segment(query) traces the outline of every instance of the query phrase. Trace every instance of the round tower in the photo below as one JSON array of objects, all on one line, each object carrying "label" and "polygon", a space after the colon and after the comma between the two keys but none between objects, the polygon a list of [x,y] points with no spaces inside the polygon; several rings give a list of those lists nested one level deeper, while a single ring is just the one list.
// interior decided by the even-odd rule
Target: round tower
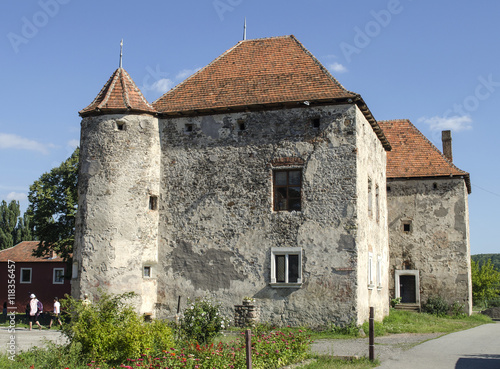
[{"label": "round tower", "polygon": [[157,292],[155,272],[158,259],[158,209],[160,174],[160,145],[158,121],[155,110],[146,100],[127,72],[121,66],[114,73],[91,104],[79,112],[81,118],[80,165],[78,186],[79,204],[75,233],[72,294],[77,299],[88,293],[91,298],[99,293],[99,289],[109,293],[137,292],[135,303],[139,312],[147,315],[154,314]]}]

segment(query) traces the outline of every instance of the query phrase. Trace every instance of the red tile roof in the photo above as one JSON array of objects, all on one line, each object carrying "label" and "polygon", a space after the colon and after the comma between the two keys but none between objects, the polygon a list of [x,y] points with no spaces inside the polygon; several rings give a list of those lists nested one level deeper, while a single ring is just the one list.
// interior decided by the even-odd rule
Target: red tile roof
[{"label": "red tile roof", "polygon": [[466,182],[469,194],[471,192],[470,177],[468,173],[459,169],[451,162],[407,119],[400,120],[378,121],[392,147],[392,151],[387,152],[387,178],[410,178],[433,177],[447,177],[456,176],[463,177]]},{"label": "red tile roof", "polygon": [[262,104],[345,98],[353,98],[358,95],[346,90],[303,46],[294,36],[279,37],[241,41],[208,65],[174,88],[153,103],[157,110],[163,113],[243,106]]},{"label": "red tile roof", "polygon": [[90,105],[78,112],[82,117],[94,115],[118,113],[156,113],[155,109],[146,100],[139,89],[126,71],[122,68],[118,68],[113,74]]},{"label": "red tile roof", "polygon": [[0,250],[0,262],[6,262],[9,260],[16,262],[60,262],[64,261],[63,258],[58,257],[52,258],[48,256],[42,257],[36,257],[32,255],[33,249],[35,249],[39,243],[38,241],[24,241],[8,249]]},{"label": "red tile roof", "polygon": [[361,96],[345,89],[295,37],[287,36],[241,41],[212,62],[159,98],[153,104],[159,113],[166,114],[206,113],[223,112],[268,106],[304,106],[304,102],[315,103],[356,103],[370,123],[386,149],[390,151],[390,146]]}]

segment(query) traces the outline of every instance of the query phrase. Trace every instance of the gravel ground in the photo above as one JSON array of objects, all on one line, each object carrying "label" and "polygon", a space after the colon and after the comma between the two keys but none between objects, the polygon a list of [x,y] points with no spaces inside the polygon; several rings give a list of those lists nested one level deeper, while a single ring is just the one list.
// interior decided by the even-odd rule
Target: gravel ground
[{"label": "gravel ground", "polygon": [[[418,344],[428,340],[436,338],[443,335],[442,333],[418,334],[411,334],[405,333],[403,334],[396,334],[375,338],[375,345],[374,349],[375,357],[382,361],[392,358],[397,358],[406,350]],[[312,353],[325,354],[336,356],[349,356],[368,357],[369,353],[369,338],[358,338],[356,339],[323,339],[315,341],[312,345]]]}]

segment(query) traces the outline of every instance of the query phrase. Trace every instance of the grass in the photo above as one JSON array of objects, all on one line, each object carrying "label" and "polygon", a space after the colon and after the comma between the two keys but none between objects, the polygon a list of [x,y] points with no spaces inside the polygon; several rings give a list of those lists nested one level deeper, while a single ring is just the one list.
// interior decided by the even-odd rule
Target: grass
[{"label": "grass", "polygon": [[305,365],[296,367],[296,369],[329,369],[334,368],[339,369],[367,369],[375,367],[381,364],[378,360],[371,362],[366,358],[362,358],[350,360],[344,360],[329,356],[325,355],[316,355],[311,357],[315,360],[314,361]]}]

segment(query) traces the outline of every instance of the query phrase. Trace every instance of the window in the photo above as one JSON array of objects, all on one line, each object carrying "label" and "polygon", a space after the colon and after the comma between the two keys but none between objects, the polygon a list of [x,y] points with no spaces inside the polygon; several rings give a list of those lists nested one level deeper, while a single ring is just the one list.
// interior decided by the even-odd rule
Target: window
[{"label": "window", "polygon": [[368,179],[368,215],[371,219],[372,215],[372,183],[371,179]]},{"label": "window", "polygon": [[376,269],[377,275],[376,274],[377,280],[377,286],[380,287],[381,287],[382,281],[382,270],[381,266],[382,262],[382,257],[380,256],[378,256],[377,261],[377,271]]},{"label": "window", "polygon": [[185,132],[192,132],[194,127],[193,124],[185,124]]},{"label": "window", "polygon": [[295,247],[290,248],[284,247],[271,248],[271,284],[275,287],[300,287],[302,280],[302,249]]},{"label": "window", "polygon": [[74,261],[76,262],[73,262],[72,267],[72,277],[73,279],[78,277],[78,262]]},{"label": "window", "polygon": [[151,278],[152,274],[151,275],[152,269],[151,271],[151,266],[144,266],[143,269],[143,277],[146,278]]},{"label": "window", "polygon": [[243,131],[246,130],[246,126],[244,121],[242,120],[238,120],[237,125],[238,123],[238,129],[239,131]]},{"label": "window", "polygon": [[125,131],[125,123],[121,122],[116,122],[116,126],[117,130],[123,131],[124,129]]},{"label": "window", "polygon": [[402,222],[402,229],[404,233],[411,233],[412,229],[411,221],[410,220],[406,220]]},{"label": "window", "polygon": [[380,216],[379,195],[379,189],[378,185],[376,185],[375,192],[375,207],[376,217],[376,221],[379,222]]},{"label": "window", "polygon": [[320,118],[315,118],[311,119],[311,124],[313,128],[320,128]]},{"label": "window", "polygon": [[274,171],[273,176],[274,202],[274,211],[301,211],[301,190],[302,174],[300,169],[294,169],[292,170],[284,170]]},{"label": "window", "polygon": [[20,273],[20,283],[31,283],[32,277],[32,269],[30,268],[21,268]]},{"label": "window", "polygon": [[372,289],[374,288],[373,273],[373,254],[370,252],[368,256],[368,289]]},{"label": "window", "polygon": [[53,284],[64,284],[64,268],[54,268],[53,271]]},{"label": "window", "polygon": [[153,195],[151,195],[149,199],[149,209],[152,210],[157,210],[158,208],[158,197]]}]

